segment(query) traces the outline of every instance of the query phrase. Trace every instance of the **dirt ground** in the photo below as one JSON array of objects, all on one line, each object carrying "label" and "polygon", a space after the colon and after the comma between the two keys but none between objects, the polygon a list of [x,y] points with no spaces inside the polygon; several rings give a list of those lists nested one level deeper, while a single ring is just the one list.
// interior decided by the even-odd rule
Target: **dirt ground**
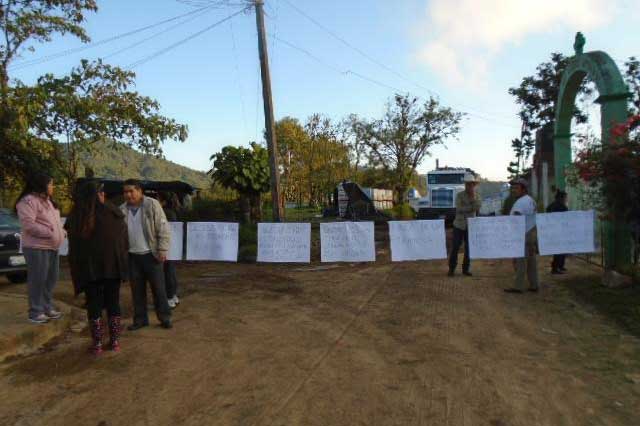
[{"label": "dirt ground", "polygon": [[[569,261],[570,275],[552,279],[547,270],[547,260],[539,262],[543,288],[539,294],[509,295],[501,290],[510,284],[512,271],[510,261],[474,262],[474,277],[447,278],[445,262],[379,263],[337,266],[314,265],[182,264],[178,271],[182,287],[182,303],[174,313],[174,329],[165,331],[156,325],[123,335],[122,353],[94,359],[87,354],[88,334],[71,332],[44,352],[0,364],[0,425],[321,425],[492,425],[640,425],[640,368],[640,341],[574,298],[563,286],[563,280],[593,277],[599,271],[578,260]],[[79,306],[80,301],[72,299],[69,281],[58,284],[57,298]],[[24,287],[0,282],[0,291],[24,293]],[[123,289],[123,306],[131,314],[128,288]]]}]

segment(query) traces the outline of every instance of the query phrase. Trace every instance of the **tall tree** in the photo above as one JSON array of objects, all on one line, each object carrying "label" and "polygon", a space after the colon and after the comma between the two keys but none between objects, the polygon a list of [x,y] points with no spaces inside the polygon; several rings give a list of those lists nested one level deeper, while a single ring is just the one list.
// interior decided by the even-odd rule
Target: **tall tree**
[{"label": "tall tree", "polygon": [[30,135],[28,125],[33,106],[24,102],[31,99],[14,95],[12,90],[9,68],[13,61],[27,51],[34,51],[36,44],[50,41],[55,34],[68,34],[78,38],[85,43],[90,40],[83,25],[86,12],[93,12],[97,10],[96,0],[3,0],[0,4],[0,68],[0,129],[2,141],[0,148],[0,184],[4,188],[8,180],[25,175],[30,170],[52,166],[50,158],[55,152],[56,148]]},{"label": "tall tree", "polygon": [[436,98],[429,98],[422,105],[417,97],[397,94],[387,105],[386,112],[381,120],[363,121],[359,127],[366,134],[361,138],[367,147],[370,160],[372,166],[384,169],[393,179],[398,203],[405,202],[407,192],[417,168],[434,146],[445,143],[449,138],[455,138],[459,131],[463,114],[442,106]]},{"label": "tall tree", "polygon": [[[559,93],[562,75],[568,64],[569,58],[560,53],[552,53],[550,60],[537,66],[535,74],[523,78],[519,86],[510,88],[507,92],[515,97],[515,101],[520,107],[519,116],[522,122],[522,128],[520,137],[512,142],[515,159],[509,166],[508,170],[511,175],[519,175],[524,171],[526,162],[532,152],[535,145],[535,131],[545,126],[554,126],[556,106]],[[588,116],[577,106],[573,115],[578,124],[587,123]],[[591,96],[593,92],[586,82],[581,85],[578,93],[579,97]]]},{"label": "tall tree", "polygon": [[[97,61],[93,62],[82,60],[80,66],[73,69],[69,75],[58,78],[48,73],[40,78],[34,87],[19,87],[20,91],[30,92],[36,105],[30,125],[30,132],[36,136],[51,142],[62,141],[66,142],[66,155],[61,159],[70,185],[77,176],[78,163],[80,154],[90,152],[95,148],[98,142],[106,142],[115,149],[122,144],[135,148],[144,153],[158,155],[162,153],[162,142],[169,139],[184,141],[187,136],[187,127],[157,113],[160,107],[157,101],[128,89],[134,84],[135,73]],[[98,144],[102,149],[105,144]]]},{"label": "tall tree", "polygon": [[630,108],[630,115],[640,115],[640,62],[637,58],[632,56],[625,63],[624,78],[629,88],[631,95],[629,108]]}]

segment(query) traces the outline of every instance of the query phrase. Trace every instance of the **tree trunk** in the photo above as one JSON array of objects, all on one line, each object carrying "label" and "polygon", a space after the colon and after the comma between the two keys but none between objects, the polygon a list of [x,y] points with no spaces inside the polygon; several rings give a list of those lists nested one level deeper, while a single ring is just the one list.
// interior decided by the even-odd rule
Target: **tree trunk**
[{"label": "tree trunk", "polygon": [[239,200],[240,208],[242,216],[243,223],[247,223],[248,224],[252,223],[251,220],[251,201],[249,197],[241,194]]}]

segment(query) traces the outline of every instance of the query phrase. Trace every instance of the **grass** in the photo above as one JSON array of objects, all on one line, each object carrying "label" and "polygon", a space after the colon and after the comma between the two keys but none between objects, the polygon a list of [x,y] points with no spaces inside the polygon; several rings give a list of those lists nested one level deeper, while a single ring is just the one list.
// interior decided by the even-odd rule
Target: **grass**
[{"label": "grass", "polygon": [[622,328],[631,334],[640,338],[640,286],[636,285],[628,288],[608,288],[603,286],[600,277],[581,277],[572,279],[566,281],[566,287],[572,294],[575,299],[581,303],[591,306],[602,315],[617,323]]}]

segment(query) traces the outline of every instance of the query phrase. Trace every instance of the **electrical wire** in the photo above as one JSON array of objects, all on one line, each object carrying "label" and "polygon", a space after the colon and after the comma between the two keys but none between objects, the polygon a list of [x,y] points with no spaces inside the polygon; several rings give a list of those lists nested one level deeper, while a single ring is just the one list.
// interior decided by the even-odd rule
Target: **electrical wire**
[{"label": "electrical wire", "polygon": [[[405,93],[406,91],[382,82],[350,69],[342,69],[322,59],[310,52],[310,51],[281,38],[282,37],[270,36],[277,39],[280,43],[300,52],[326,67],[342,75],[348,76],[350,75],[384,88],[391,90],[397,93]],[[461,111],[469,116],[477,118],[500,126],[519,129],[519,127],[514,125],[497,121],[479,114],[473,113],[466,111]]]},{"label": "electrical wire", "polygon": [[185,38],[180,40],[145,57],[128,65],[126,69],[132,69],[144,64],[176,48],[201,35],[241,14],[245,12],[250,7],[246,7],[210,25],[201,30],[194,33]]},{"label": "electrical wire", "polygon": [[[284,2],[297,12],[315,25],[340,42],[366,59],[393,74],[397,77],[411,84],[416,87],[426,91],[431,97],[441,98],[441,96],[436,92],[416,82],[385,64],[351,43],[306,13],[301,9],[288,0],[281,0]],[[485,113],[467,105],[458,103],[457,106],[461,107],[468,110],[474,111],[473,115],[488,117]],[[490,114],[496,117],[500,117],[498,114]],[[472,114],[467,112],[470,116]],[[506,116],[501,118],[507,118]],[[510,119],[513,117],[507,117]]]},{"label": "electrical wire", "polygon": [[126,51],[130,50],[147,42],[157,37],[165,34],[173,30],[197,19],[216,9],[214,8],[208,8],[200,13],[190,17],[167,28],[163,30],[159,31],[155,33],[150,36],[138,41],[123,48],[117,50],[101,58],[105,60],[118,55]]},{"label": "electrical wire", "polygon": [[183,14],[166,19],[155,23],[95,42],[84,45],[80,47],[61,51],[53,54],[31,60],[16,63],[10,66],[13,70],[17,70],[40,64],[66,56],[102,45],[124,38],[131,36],[176,20],[202,12],[211,7],[210,5],[206,7],[202,7]]}]

